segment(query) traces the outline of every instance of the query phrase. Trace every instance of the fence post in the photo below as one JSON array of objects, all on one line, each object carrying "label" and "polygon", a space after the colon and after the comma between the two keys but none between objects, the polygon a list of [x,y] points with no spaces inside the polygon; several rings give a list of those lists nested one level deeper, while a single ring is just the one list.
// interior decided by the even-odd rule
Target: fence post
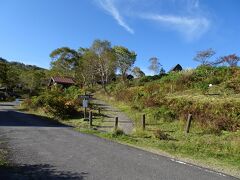
[{"label": "fence post", "polygon": [[143,114],[142,119],[142,129],[145,130],[146,124],[145,119],[146,121],[146,117],[145,114]]},{"label": "fence post", "polygon": [[192,119],[192,114],[188,114],[187,124],[185,130],[186,133],[189,133]]},{"label": "fence post", "polygon": [[84,120],[88,119],[87,118],[87,108],[85,106],[84,111]]},{"label": "fence post", "polygon": [[100,116],[101,112],[101,108],[98,108],[98,113]]},{"label": "fence post", "polygon": [[91,128],[93,124],[92,123],[92,111],[90,111],[89,114],[89,124],[90,128]]},{"label": "fence post", "polygon": [[115,117],[115,132],[118,128],[118,117]]}]

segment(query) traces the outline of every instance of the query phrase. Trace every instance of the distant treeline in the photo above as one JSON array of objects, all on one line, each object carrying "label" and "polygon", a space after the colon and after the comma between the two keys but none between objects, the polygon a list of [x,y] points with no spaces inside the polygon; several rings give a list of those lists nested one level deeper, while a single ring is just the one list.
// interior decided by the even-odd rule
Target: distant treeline
[{"label": "distant treeline", "polygon": [[[134,77],[138,78],[142,78],[146,75],[140,68],[134,65],[137,57],[137,53],[121,45],[112,46],[110,41],[104,40],[100,40],[98,39],[93,41],[92,45],[89,47],[81,47],[78,49],[72,49],[68,47],[61,47],[54,50],[50,53],[50,57],[52,60],[50,64],[51,66],[50,71],[39,67],[16,62],[10,62],[0,57],[0,87],[5,87],[11,91],[21,90],[30,94],[37,94],[42,88],[46,87],[47,83],[51,76],[73,77],[78,87],[92,87],[96,84],[101,84],[105,89],[107,84],[117,80],[124,82]],[[192,58],[203,66],[227,66],[234,67],[238,66],[240,59],[236,54],[232,54],[214,59],[212,59],[216,53],[212,48],[197,52],[195,57]],[[165,74],[165,72],[158,58],[153,56],[146,62],[150,63],[148,67],[157,78]],[[153,78],[149,77],[147,78],[151,80]]]},{"label": "distant treeline", "polygon": [[40,91],[46,83],[48,70],[32,65],[26,65],[22,63],[16,62],[11,62],[5,59],[1,58],[0,59],[0,88],[4,89],[8,92],[14,93],[18,95],[25,94],[34,94],[38,93],[39,89]]}]

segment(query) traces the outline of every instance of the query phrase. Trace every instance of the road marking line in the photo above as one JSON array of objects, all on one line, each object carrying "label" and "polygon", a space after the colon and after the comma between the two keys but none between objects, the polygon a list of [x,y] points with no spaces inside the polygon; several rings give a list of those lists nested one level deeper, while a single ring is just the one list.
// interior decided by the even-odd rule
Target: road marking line
[{"label": "road marking line", "polygon": [[214,171],[207,169],[197,166],[189,164],[185,162],[173,159],[171,159],[171,161],[181,164],[187,165],[193,167],[197,168],[201,170],[203,170],[207,172],[216,174],[222,176],[226,177],[226,175],[222,173]]}]

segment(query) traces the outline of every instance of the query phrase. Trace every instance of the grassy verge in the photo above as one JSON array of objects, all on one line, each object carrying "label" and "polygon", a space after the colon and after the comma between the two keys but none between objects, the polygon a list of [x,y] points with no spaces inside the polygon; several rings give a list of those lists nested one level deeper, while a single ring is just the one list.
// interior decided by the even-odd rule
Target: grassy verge
[{"label": "grassy verge", "polygon": [[[184,122],[180,121],[175,121],[167,122],[163,120],[155,121],[151,116],[152,111],[148,110],[144,111],[147,115],[147,127],[145,132],[140,130],[140,121],[142,113],[132,109],[124,103],[118,102],[111,98],[107,98],[99,94],[97,96],[101,99],[117,107],[122,111],[129,115],[135,122],[136,127],[135,132],[131,135],[118,135],[113,132],[106,132],[98,131],[97,128],[103,124],[104,116],[99,116],[96,110],[93,110],[94,118],[93,123],[93,128],[89,130],[89,123],[80,117],[77,117],[65,120],[58,120],[63,124],[69,125],[74,127],[74,129],[82,133],[93,134],[100,137],[146,150],[163,155],[175,158],[188,162],[213,169],[229,174],[240,177],[240,132],[223,132],[220,134],[212,134],[200,129],[197,125],[193,123],[190,134],[186,135],[183,130],[184,128]],[[46,116],[42,111],[38,111],[37,115]],[[36,114],[36,111],[31,113]]]},{"label": "grassy verge", "polygon": [[1,148],[0,149],[0,167],[3,167],[7,165],[7,161],[6,157],[7,153],[6,150],[5,150]]}]

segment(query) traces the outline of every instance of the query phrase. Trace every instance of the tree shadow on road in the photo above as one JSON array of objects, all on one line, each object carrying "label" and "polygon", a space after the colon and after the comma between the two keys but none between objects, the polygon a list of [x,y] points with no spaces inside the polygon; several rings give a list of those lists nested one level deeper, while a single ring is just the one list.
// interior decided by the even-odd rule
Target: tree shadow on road
[{"label": "tree shadow on road", "polygon": [[3,110],[1,111],[0,112],[0,127],[2,126],[21,127],[21,126],[26,127],[72,127],[70,126],[64,125],[55,120],[54,119],[43,116],[31,114],[29,114],[17,111],[11,110]]},{"label": "tree shadow on road", "polygon": [[20,179],[33,180],[38,179],[36,180],[46,179],[50,180],[65,179],[63,180],[74,179],[83,180],[89,174],[86,172],[76,173],[68,171],[62,171],[56,170],[56,168],[50,165],[46,164],[29,165],[25,164],[25,165],[16,166],[0,167],[0,179]]}]

